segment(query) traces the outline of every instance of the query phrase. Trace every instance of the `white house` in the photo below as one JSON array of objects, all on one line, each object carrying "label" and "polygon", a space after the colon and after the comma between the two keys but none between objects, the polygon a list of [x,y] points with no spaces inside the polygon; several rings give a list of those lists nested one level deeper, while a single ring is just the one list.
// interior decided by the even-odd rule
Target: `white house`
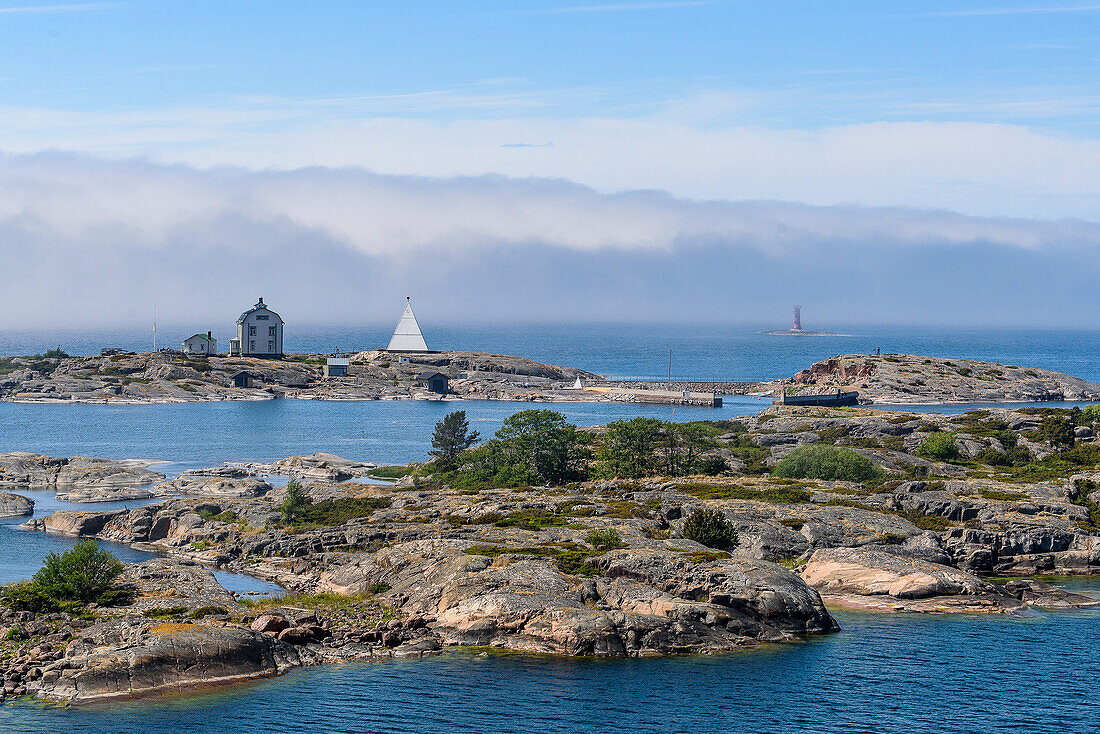
[{"label": "white house", "polygon": [[241,314],[237,321],[237,336],[231,340],[230,355],[265,358],[281,359],[283,355],[283,340],[284,322],[278,314],[268,308],[261,297],[253,307]]},{"label": "white house", "polygon": [[204,334],[199,333],[195,334],[183,341],[182,345],[184,354],[197,355],[213,355],[217,354],[217,340],[212,337],[212,332],[209,331]]}]

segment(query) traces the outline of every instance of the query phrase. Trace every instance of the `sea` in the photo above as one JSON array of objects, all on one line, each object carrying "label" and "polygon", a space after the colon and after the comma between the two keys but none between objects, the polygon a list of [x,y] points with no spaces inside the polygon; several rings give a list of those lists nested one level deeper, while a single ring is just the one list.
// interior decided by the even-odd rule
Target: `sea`
[{"label": "sea", "polygon": [[[23,699],[0,705],[0,732],[53,732],[138,734],[258,732],[777,732],[1100,732],[1100,701],[1094,691],[1100,675],[1100,611],[981,616],[891,615],[839,611],[840,633],[793,643],[758,645],[732,654],[641,660],[592,660],[478,651],[451,651],[437,658],[348,664],[305,669],[274,679],[209,691],[122,704],[66,709]],[[32,405],[0,403],[0,451],[148,459],[166,474],[232,461],[258,461],[321,451],[378,463],[402,463],[425,458],[433,424],[450,410],[465,409],[474,428],[488,436],[512,413],[533,407],[557,409],[579,426],[644,415],[679,421],[734,418],[763,410],[768,401],[743,396],[728,398],[721,409],[602,403],[557,405],[474,401],[331,402],[286,400],[165,405]],[[763,380],[786,376],[830,355],[856,353],[910,353],[1053,369],[1100,382],[1100,332],[1058,330],[951,330],[927,328],[835,327],[849,337],[791,337],[760,334],[769,325],[508,324],[425,327],[430,347],[519,355],[624,379],[668,379],[670,349],[673,380]],[[103,346],[149,350],[152,335],[143,330],[0,331],[0,356],[41,352],[59,346],[72,354],[97,354]],[[15,520],[0,522],[0,584],[30,576],[47,553],[64,550],[73,540],[20,530]],[[370,325],[287,328],[286,351],[357,351],[385,344],[388,329]],[[240,593],[277,594],[279,590],[257,579],[219,572],[222,583]],[[36,517],[62,507],[84,510],[40,490],[27,493],[36,500]],[[1090,579],[1055,579],[1059,585],[1100,598],[1100,582]],[[198,330],[158,325],[158,343],[174,344]],[[121,546],[110,547],[125,560],[141,560],[150,554]],[[956,412],[981,406],[920,407]]]}]

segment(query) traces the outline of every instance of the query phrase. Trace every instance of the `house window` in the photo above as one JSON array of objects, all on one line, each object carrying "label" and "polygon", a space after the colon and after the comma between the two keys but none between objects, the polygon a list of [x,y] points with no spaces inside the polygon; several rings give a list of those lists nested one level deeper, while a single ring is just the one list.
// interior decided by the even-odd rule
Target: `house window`
[{"label": "house window", "polygon": [[274,353],[274,341],[269,341],[268,344],[268,353]]},{"label": "house window", "polygon": [[256,326],[254,325],[250,325],[249,328],[249,336],[255,336],[256,334]]},{"label": "house window", "polygon": [[276,333],[276,327],[274,326],[270,326],[269,329],[269,336],[275,337]]},{"label": "house window", "polygon": [[269,320],[269,316],[267,315],[257,315],[255,316],[256,320]]},{"label": "house window", "polygon": [[250,351],[254,352],[255,350],[255,340],[250,340],[249,345],[250,343]]}]

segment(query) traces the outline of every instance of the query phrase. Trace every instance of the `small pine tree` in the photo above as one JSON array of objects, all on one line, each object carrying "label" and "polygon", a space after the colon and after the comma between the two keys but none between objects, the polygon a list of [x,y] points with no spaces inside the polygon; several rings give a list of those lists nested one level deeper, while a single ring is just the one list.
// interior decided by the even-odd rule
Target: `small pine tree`
[{"label": "small pine tree", "polygon": [[290,523],[296,522],[300,520],[306,507],[313,503],[303,489],[301,483],[297,480],[293,478],[286,486],[287,493],[285,498],[278,508],[285,522]]},{"label": "small pine tree", "polygon": [[720,511],[701,508],[694,510],[684,523],[683,528],[684,537],[706,546],[720,550],[728,550],[737,544],[738,539],[735,527]]},{"label": "small pine tree", "polygon": [[432,449],[429,453],[440,460],[444,465],[453,465],[459,455],[474,445],[479,437],[479,432],[469,430],[469,424],[465,411],[460,410],[449,413],[443,419],[436,423],[431,443]]}]

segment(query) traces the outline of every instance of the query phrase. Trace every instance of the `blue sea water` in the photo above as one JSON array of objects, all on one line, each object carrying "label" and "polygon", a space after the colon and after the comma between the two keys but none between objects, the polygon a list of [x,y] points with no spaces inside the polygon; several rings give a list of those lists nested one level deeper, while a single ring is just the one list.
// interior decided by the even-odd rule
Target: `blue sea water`
[{"label": "blue sea water", "polygon": [[[401,732],[575,733],[711,732],[857,734],[979,734],[1033,732],[1087,734],[1100,730],[1100,706],[1094,684],[1100,674],[1100,611],[1058,614],[1030,613],[1020,616],[898,616],[838,612],[841,633],[790,644],[763,645],[721,656],[636,660],[592,660],[510,654],[450,653],[437,658],[350,664],[293,671],[284,677],[191,696],[65,710],[21,702],[0,707],[0,731],[16,733],[65,732],[73,734],[223,734],[241,732],[354,734]],[[1100,588],[1077,583],[1077,590]]]},{"label": "blue sea water", "polygon": [[[1052,369],[1100,382],[1100,331],[1047,329],[957,329],[899,326],[834,325],[821,327],[852,336],[816,337],[773,336],[758,332],[778,325],[560,323],[475,325],[421,323],[430,348],[440,350],[473,350],[528,357],[543,362],[575,367],[618,378],[667,379],[669,350],[673,351],[672,377],[685,380],[766,380],[789,376],[818,360],[840,354],[881,352],[995,361],[1012,365]],[[131,327],[116,329],[60,330],[0,330],[0,355],[36,354],[59,345],[71,354],[98,354],[101,347],[114,346],[147,352],[151,347],[151,331]],[[385,346],[393,325],[290,325],[286,328],[285,349],[289,352],[357,351]],[[198,328],[160,326],[158,345],[177,347]],[[232,333],[228,327],[214,333],[224,350]]]},{"label": "blue sea water", "polygon": [[[1100,671],[1100,611],[979,617],[900,616],[838,612],[843,632],[794,644],[764,645],[723,656],[608,661],[502,654],[482,658],[463,651],[425,660],[353,664],[300,670],[281,678],[189,696],[66,710],[18,700],[0,707],[0,732],[53,732],[139,734],[257,732],[718,732],[935,732],[1100,731],[1100,704],[1093,693]],[[366,461],[401,463],[425,457],[432,424],[450,410],[465,408],[475,428],[488,435],[512,412],[532,407],[554,407],[582,426],[645,414],[672,420],[737,417],[759,411],[767,402],[737,397],[720,409],[614,404],[539,405],[495,402],[384,402],[348,403],[284,400],[263,402],[138,406],[0,404],[0,451],[25,450],[51,454],[157,459],[166,473],[229,461],[262,460],[323,450]],[[1045,367],[1100,381],[1098,332],[1005,331],[979,332],[880,328],[842,329],[853,337],[773,337],[745,327],[694,326],[553,325],[427,329],[432,346],[517,354],[621,377],[663,378],[671,347],[675,379],[762,379],[788,375],[815,361],[837,353],[894,351]],[[73,353],[95,353],[104,344],[146,349],[144,335],[0,332],[0,354],[24,354],[60,345]],[[72,540],[17,530],[11,522],[0,525],[0,582],[29,576],[45,553],[65,548]],[[384,342],[386,329],[322,329],[288,334],[287,348],[316,351],[368,347]],[[1100,596],[1100,582],[1074,581],[1075,590]],[[55,501],[42,495],[36,514],[48,512]],[[136,550],[117,548],[127,560],[146,557]]]}]

